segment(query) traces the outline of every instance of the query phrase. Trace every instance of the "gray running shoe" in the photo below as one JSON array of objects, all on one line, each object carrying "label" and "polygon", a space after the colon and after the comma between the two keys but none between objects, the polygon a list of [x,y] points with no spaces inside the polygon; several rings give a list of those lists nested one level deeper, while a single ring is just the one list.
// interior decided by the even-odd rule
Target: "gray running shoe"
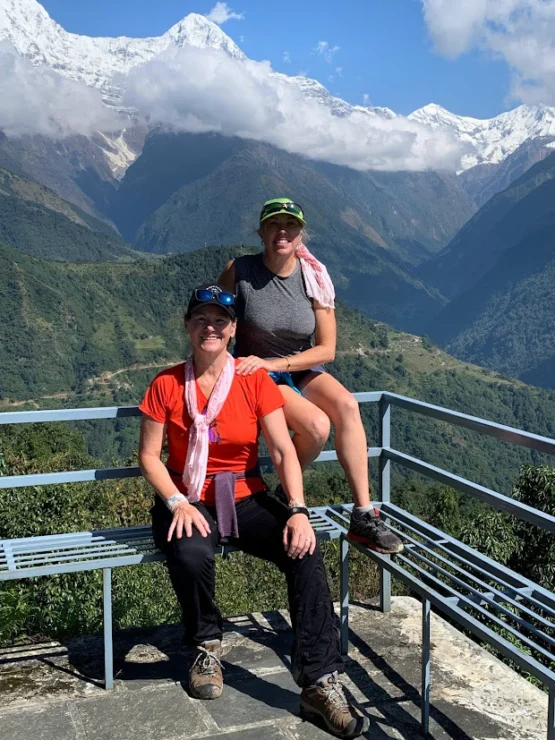
[{"label": "gray running shoe", "polygon": [[383,554],[396,554],[402,552],[404,548],[402,541],[388,528],[380,517],[379,510],[373,509],[367,512],[359,513],[353,507],[347,538],[352,541],[362,543],[374,550]]}]

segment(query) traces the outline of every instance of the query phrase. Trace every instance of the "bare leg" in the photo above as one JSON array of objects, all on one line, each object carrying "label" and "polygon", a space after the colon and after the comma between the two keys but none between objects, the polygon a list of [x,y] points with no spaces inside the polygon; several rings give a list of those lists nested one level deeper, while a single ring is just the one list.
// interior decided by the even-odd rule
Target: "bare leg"
[{"label": "bare leg", "polygon": [[326,413],[286,385],[280,385],[279,388],[285,400],[284,413],[289,428],[294,432],[293,441],[302,470],[312,463],[319,454],[328,438],[330,431],[330,420]]},{"label": "bare leg", "polygon": [[339,461],[345,471],[355,506],[366,506],[370,505],[367,446],[366,434],[363,426],[358,403],[351,393],[328,373],[320,373],[309,376],[302,386],[303,395],[323,411],[328,416],[335,428],[335,446]]}]

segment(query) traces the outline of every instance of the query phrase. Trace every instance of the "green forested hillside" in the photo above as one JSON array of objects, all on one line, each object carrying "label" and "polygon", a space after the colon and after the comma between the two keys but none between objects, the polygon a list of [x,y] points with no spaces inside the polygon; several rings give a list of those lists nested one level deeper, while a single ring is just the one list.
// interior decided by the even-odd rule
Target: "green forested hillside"
[{"label": "green forested hillside", "polygon": [[492,270],[503,253],[520,243],[522,248],[528,249],[534,230],[552,223],[555,209],[555,151],[528,170],[505,190],[491,198],[456,235],[444,250],[419,268],[419,275],[430,284],[436,286],[449,299],[455,298],[474,286]]},{"label": "green forested hillside", "polygon": [[[0,249],[0,287],[9,300],[0,303],[0,375],[3,381],[0,411],[27,407],[13,401],[30,401],[43,406],[103,405],[137,403],[158,367],[178,361],[186,354],[182,326],[183,309],[192,286],[211,278],[238,248],[211,248],[146,264],[93,264],[81,265],[47,262]],[[390,390],[550,436],[555,432],[555,395],[460,362],[422,340],[371,321],[352,308],[339,307],[338,358],[329,368],[350,390]],[[508,487],[520,463],[532,461],[531,454],[485,439],[395,410],[395,420],[398,445],[433,462],[449,463],[463,475],[470,467],[483,484]],[[130,454],[136,443],[136,432],[122,424],[110,423],[90,425],[91,440],[89,450],[100,456]],[[375,409],[364,408],[369,429],[375,437]]]},{"label": "green forested hillside", "polygon": [[94,218],[77,207],[63,200],[51,190],[30,180],[18,176],[8,170],[0,169],[0,243],[24,253],[48,259],[90,262],[137,258],[136,254],[110,226]]},{"label": "green forested hillside", "polygon": [[554,251],[555,217],[555,201],[550,221],[544,225],[528,231],[525,238],[504,252],[492,270],[474,286],[450,303],[438,316],[429,328],[430,334],[444,345],[449,352],[464,359],[521,379],[528,383],[553,388],[555,384],[555,255]]}]

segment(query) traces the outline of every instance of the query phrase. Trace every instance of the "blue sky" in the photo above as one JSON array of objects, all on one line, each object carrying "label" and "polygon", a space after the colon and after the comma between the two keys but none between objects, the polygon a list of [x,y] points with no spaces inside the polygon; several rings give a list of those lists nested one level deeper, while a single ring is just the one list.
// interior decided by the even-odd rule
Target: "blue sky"
[{"label": "blue sky", "polygon": [[[333,93],[352,103],[382,105],[404,114],[431,102],[437,103],[458,114],[484,118],[493,116],[517,104],[509,99],[510,81],[508,66],[503,62],[493,60],[491,55],[474,50],[465,52],[457,60],[448,60],[436,53],[423,18],[421,0],[350,0],[340,3],[323,0],[304,0],[298,4],[263,3],[259,0],[233,0],[229,4],[235,12],[244,14],[244,19],[226,21],[221,27],[251,59],[268,59],[276,70],[289,74],[302,73],[319,80]],[[140,0],[43,0],[42,4],[53,18],[67,30],[76,33],[97,36],[158,36],[191,11],[208,15],[216,1]],[[283,52],[289,52],[289,61],[285,61]]]}]

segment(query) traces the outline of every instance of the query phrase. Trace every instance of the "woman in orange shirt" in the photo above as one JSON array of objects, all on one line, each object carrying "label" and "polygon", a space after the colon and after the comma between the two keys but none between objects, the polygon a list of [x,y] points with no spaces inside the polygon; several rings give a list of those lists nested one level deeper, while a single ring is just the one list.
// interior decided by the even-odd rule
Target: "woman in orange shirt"
[{"label": "woman in orange shirt", "polygon": [[[236,362],[226,350],[236,330],[235,297],[219,285],[205,285],[193,290],[184,321],[194,351],[188,361],[160,373],[150,385],[140,407],[143,413],[139,457],[141,470],[158,495],[152,510],[154,539],[166,556],[171,581],[182,609],[186,641],[197,649],[189,674],[190,692],[199,699],[216,699],[222,692],[221,656],[222,619],[214,600],[214,555],[219,542],[230,542],[245,552],[275,563],[284,573],[288,582],[289,605],[295,636],[292,653],[292,672],[301,689],[301,710],[307,718],[320,720],[332,734],[347,738],[357,737],[368,729],[368,719],[346,699],[337,675],[343,666],[339,650],[334,614],[321,555],[304,502],[301,468],[285,422],[282,394],[263,369],[247,376],[236,374]],[[261,429],[286,496],[284,500],[270,493],[258,469],[258,437]],[[165,438],[168,444],[168,463],[162,463],[161,456]]]}]

